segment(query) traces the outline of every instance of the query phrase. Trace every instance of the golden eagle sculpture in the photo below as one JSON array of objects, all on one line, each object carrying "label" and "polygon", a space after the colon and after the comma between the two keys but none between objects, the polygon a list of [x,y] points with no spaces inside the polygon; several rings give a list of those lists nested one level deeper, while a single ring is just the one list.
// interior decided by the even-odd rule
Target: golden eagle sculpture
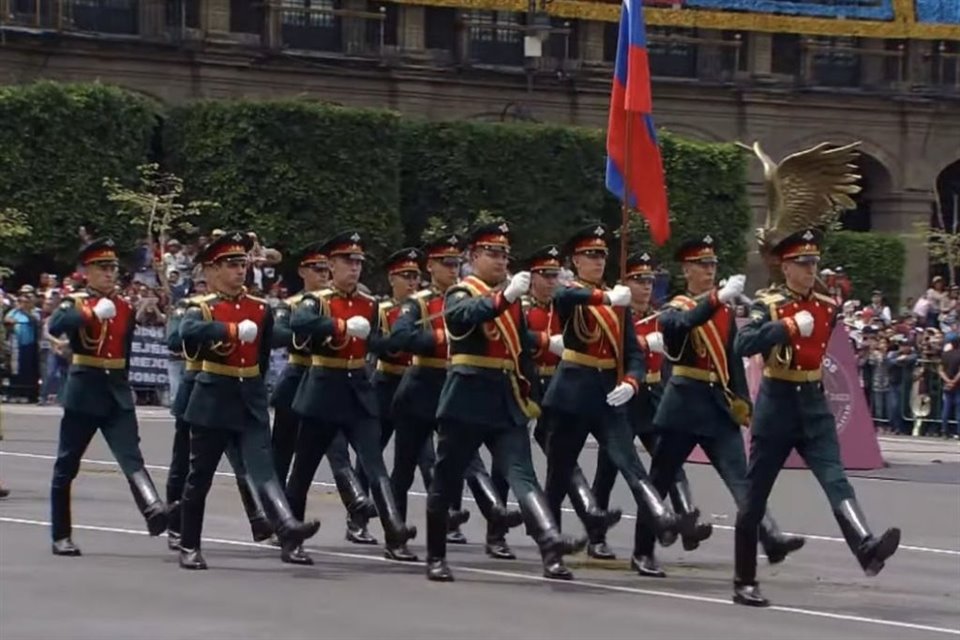
[{"label": "golden eagle sculpture", "polygon": [[785,237],[797,231],[811,227],[823,228],[833,221],[840,212],[857,208],[851,196],[861,191],[856,165],[858,141],[841,147],[826,141],[813,147],[790,155],[777,164],[765,153],[757,141],[751,147],[739,142],[738,146],[755,154],[762,164],[767,198],[767,213],[764,226],[756,230],[759,251],[769,269],[775,283],[783,279],[777,261],[771,253],[772,248]]}]

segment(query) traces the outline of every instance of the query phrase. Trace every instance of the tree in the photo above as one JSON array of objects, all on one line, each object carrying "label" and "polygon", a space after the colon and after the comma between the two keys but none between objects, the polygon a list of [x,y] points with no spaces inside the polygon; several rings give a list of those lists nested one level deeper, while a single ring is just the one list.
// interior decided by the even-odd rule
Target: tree
[{"label": "tree", "polygon": [[946,265],[949,276],[950,286],[956,284],[956,271],[960,263],[960,194],[952,193],[951,212],[946,216],[941,203],[947,200],[941,196],[939,189],[935,187],[934,210],[936,218],[936,224],[919,224],[921,237],[925,241],[931,260],[936,264]]},{"label": "tree", "polygon": [[[219,207],[219,203],[203,200],[188,201],[185,205],[181,200],[184,190],[183,180],[172,173],[161,172],[157,163],[138,165],[139,183],[138,189],[127,188],[114,178],[104,178],[104,185],[108,193],[108,200],[116,204],[119,212],[129,218],[129,222],[144,229],[149,247],[153,248],[155,237],[159,243],[164,248],[171,232],[194,233],[196,228],[189,219],[202,214],[207,210]],[[155,265],[162,285],[167,288],[167,274],[159,265]]]},{"label": "tree", "polygon": [[6,277],[13,273],[11,269],[3,264],[8,258],[16,255],[18,251],[17,244],[18,240],[30,234],[30,227],[24,214],[15,208],[1,208],[0,213],[0,278]]}]

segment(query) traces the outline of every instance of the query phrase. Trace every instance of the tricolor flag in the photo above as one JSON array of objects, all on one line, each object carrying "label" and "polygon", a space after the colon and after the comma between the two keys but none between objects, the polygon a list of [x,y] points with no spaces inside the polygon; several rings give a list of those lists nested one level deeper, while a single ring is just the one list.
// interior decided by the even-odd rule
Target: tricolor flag
[{"label": "tricolor flag", "polygon": [[652,117],[651,81],[641,0],[623,0],[616,60],[611,96],[607,137],[606,187],[631,208],[638,209],[648,222],[653,240],[661,246],[670,235],[666,189],[662,161]]}]

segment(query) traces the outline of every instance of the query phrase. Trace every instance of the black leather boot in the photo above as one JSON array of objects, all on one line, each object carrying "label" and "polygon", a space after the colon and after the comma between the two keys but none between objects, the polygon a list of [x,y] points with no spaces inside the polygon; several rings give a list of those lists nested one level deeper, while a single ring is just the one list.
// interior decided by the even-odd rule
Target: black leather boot
[{"label": "black leather boot", "polygon": [[735,584],[734,588],[733,603],[754,607],[768,607],[770,604],[769,600],[763,596],[757,584],[747,585]]},{"label": "black leather boot", "polygon": [[783,533],[768,511],[761,522],[759,530],[759,539],[770,564],[777,564],[783,561],[788,554],[798,550],[804,546],[806,540],[801,536],[791,536]]},{"label": "black leather boot", "polygon": [[375,545],[379,543],[376,537],[369,532],[367,523],[369,519],[360,515],[355,515],[348,513],[346,517],[346,528],[345,539],[351,543],[365,545]]},{"label": "black leather boot", "polygon": [[367,527],[369,520],[377,515],[375,504],[367,496],[362,487],[359,478],[353,468],[348,467],[337,471],[334,476],[336,486],[342,502],[348,511],[345,539],[355,544],[372,545],[378,544],[377,539],[369,533]]},{"label": "black leather boot", "polygon": [[278,480],[274,477],[258,489],[265,513],[273,525],[277,536],[281,543],[281,559],[285,562],[291,562],[299,564],[307,564],[303,561],[297,562],[294,550],[302,546],[303,541],[316,534],[320,527],[320,522],[316,520],[301,522],[295,518]]},{"label": "black leather boot", "polygon": [[168,541],[168,549],[172,551],[179,551],[181,538],[181,522],[182,518],[181,503],[179,500],[169,504],[168,517],[167,537]]},{"label": "black leather boot", "polygon": [[587,555],[590,557],[601,560],[616,560],[616,555],[608,545],[605,539],[606,538],[596,539],[591,534],[589,537],[589,542],[587,546]]},{"label": "black leather boot", "polygon": [[427,579],[431,581],[446,582],[454,581],[454,577],[446,562],[446,539],[448,526],[447,522],[448,514],[445,510],[431,511],[428,507],[427,516],[427,549],[426,572]]},{"label": "black leather boot", "polygon": [[575,538],[561,533],[551,512],[545,495],[539,491],[533,491],[517,498],[527,525],[527,530],[532,533],[541,551],[544,577],[561,580],[572,580],[574,575],[563,563],[563,556],[579,552],[586,546],[587,541],[586,537]]},{"label": "black leather boot", "polygon": [[390,559],[401,561],[413,562],[418,560],[417,556],[409,551],[406,546],[408,540],[415,538],[417,531],[415,526],[406,525],[397,508],[388,476],[384,476],[371,481],[371,493],[376,504],[385,537],[385,556]]},{"label": "black leather boot", "polygon": [[843,501],[835,512],[835,516],[838,522],[849,547],[857,559],[866,575],[871,577],[876,575],[883,569],[886,560],[896,552],[900,542],[901,532],[899,528],[889,528],[879,537],[874,536],[870,530],[865,517],[856,499],[851,498]]},{"label": "black leather boot", "polygon": [[252,536],[255,542],[261,542],[270,539],[273,534],[273,530],[252,487],[248,478],[238,476],[236,479],[238,489],[244,509],[250,524]]},{"label": "black leather boot", "polygon": [[146,469],[141,469],[129,475],[128,480],[135,501],[146,522],[150,536],[158,536],[166,530],[168,522],[167,507],[161,499]]},{"label": "black leather boot", "polygon": [[666,574],[656,559],[655,555],[652,554],[648,555],[633,555],[630,561],[630,565],[640,576],[659,578],[665,578]]},{"label": "black leather boot", "polygon": [[51,488],[51,520],[52,554],[62,556],[80,556],[81,552],[71,539],[71,489],[69,485],[67,487],[57,488]]},{"label": "black leather boot", "polygon": [[652,528],[658,540],[663,547],[668,547],[675,543],[678,536],[679,531],[689,527],[691,522],[695,522],[699,516],[699,511],[695,509],[690,513],[678,515],[667,509],[653,485],[648,479],[640,479],[641,500],[638,505],[638,518],[642,516],[648,526]]},{"label": "black leather boot", "polygon": [[205,507],[205,500],[189,502],[185,501],[181,503],[181,515],[182,519],[180,545],[179,564],[181,568],[191,570],[207,570],[207,565],[200,551],[201,542],[202,526]]},{"label": "black leather boot", "polygon": [[759,527],[746,525],[738,514],[735,532],[735,570],[733,602],[746,606],[761,607],[769,606],[769,602],[761,593],[756,580],[757,558],[756,552],[759,533]]},{"label": "black leather boot", "polygon": [[709,538],[712,534],[712,525],[708,523],[702,523],[698,521],[699,511],[694,504],[688,479],[684,478],[674,483],[669,492],[674,511],[682,517],[696,512],[697,516],[684,518],[684,526],[680,532],[683,549],[689,551],[697,549],[701,542]]},{"label": "black leather boot", "polygon": [[571,482],[568,491],[568,496],[575,511],[583,523],[588,534],[591,538],[598,537],[605,537],[607,530],[619,522],[622,516],[622,511],[618,509],[605,510],[601,508],[593,493],[592,489],[579,466],[576,466],[571,477]]},{"label": "black leather boot", "polygon": [[297,565],[313,565],[314,563],[312,557],[308,555],[301,544],[291,549],[283,548],[281,550],[281,561],[285,563]]},{"label": "black leather boot", "polygon": [[505,537],[509,529],[520,525],[523,521],[523,517],[519,510],[508,509],[495,485],[492,477],[485,473],[477,473],[466,479],[467,483],[483,516],[487,521],[487,533],[484,548],[486,554],[492,558],[510,560],[516,558],[506,541]]}]

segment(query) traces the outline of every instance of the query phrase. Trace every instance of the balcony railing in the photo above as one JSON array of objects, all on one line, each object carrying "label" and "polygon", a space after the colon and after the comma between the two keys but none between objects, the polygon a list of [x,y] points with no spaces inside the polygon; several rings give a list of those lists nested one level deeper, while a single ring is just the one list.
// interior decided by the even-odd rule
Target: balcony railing
[{"label": "balcony railing", "polygon": [[284,6],[278,1],[266,3],[266,16],[268,39],[267,45],[272,48],[318,52],[341,53],[365,56],[377,56],[385,53],[387,8],[381,5],[376,12],[323,7],[294,7]]},{"label": "balcony railing", "polygon": [[139,19],[140,11],[139,0],[0,0],[0,24],[39,29],[134,36],[140,34]]},{"label": "balcony railing", "polygon": [[806,39],[801,42],[801,68],[798,83],[810,87],[895,90],[903,87],[905,82],[907,54],[905,43],[897,43],[893,49],[880,49],[821,42],[811,39]]},{"label": "balcony railing", "polygon": [[[399,59],[398,51],[422,65],[492,66],[503,72],[511,68],[531,74],[551,73],[599,82],[610,76],[612,63],[581,60],[579,53],[599,50],[596,42],[583,41],[582,23],[571,24],[538,12],[517,14],[517,21],[481,20],[454,10],[439,26],[426,22],[418,40],[430,49],[404,50],[405,38],[399,26],[405,6],[371,0],[362,6],[368,10],[345,9],[331,3],[325,7],[291,7],[278,0],[258,0],[247,17],[249,30],[220,25],[215,36],[217,46],[248,48],[301,55],[382,61]],[[653,28],[648,35],[652,75],[659,81],[756,84],[886,93],[891,95],[960,96],[960,51],[955,43],[869,40],[839,42],[803,37],[797,43],[797,56],[790,68],[755,80],[748,72],[753,39],[749,33],[727,33],[722,37],[702,37],[695,32],[659,33]],[[0,46],[15,33],[15,38],[32,38],[35,31],[90,34],[107,39],[177,42],[189,38],[210,38],[209,13],[203,0],[55,0],[0,0]],[[525,37],[539,36],[543,46],[538,55],[525,47]]]}]

